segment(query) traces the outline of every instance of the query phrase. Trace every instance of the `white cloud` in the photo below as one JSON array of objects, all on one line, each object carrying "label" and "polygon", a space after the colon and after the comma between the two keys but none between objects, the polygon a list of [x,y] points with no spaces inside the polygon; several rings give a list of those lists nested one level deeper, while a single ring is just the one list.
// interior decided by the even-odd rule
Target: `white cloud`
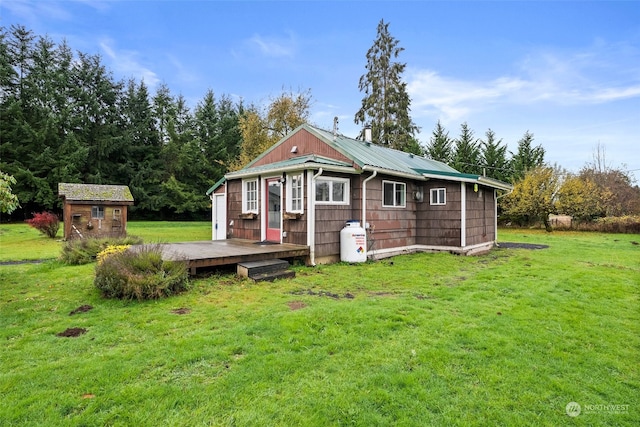
[{"label": "white cloud", "polygon": [[290,33],[288,37],[284,38],[280,37],[267,37],[256,35],[247,40],[247,44],[251,50],[257,50],[264,56],[274,58],[293,57],[296,50],[296,42],[294,36]]},{"label": "white cloud", "polygon": [[[637,51],[626,46],[608,46],[599,41],[592,47],[584,51],[564,55],[553,52],[537,52],[530,54],[519,63],[516,75],[503,75],[487,81],[468,80],[444,76],[432,70],[412,70],[407,81],[407,87],[412,100],[412,111],[416,117],[424,116],[435,117],[447,123],[464,121],[471,113],[480,112],[498,106],[518,106],[545,103],[564,106],[607,103],[640,97],[640,73],[636,64],[640,63],[640,56]],[[628,68],[621,68],[619,64],[629,64]],[[616,69],[608,64],[617,64]]]},{"label": "white cloud", "polygon": [[180,61],[175,55],[167,54],[168,61],[172,64],[176,71],[176,75],[177,79],[184,83],[192,83],[198,81],[198,77],[196,73],[193,72]]},{"label": "white cloud", "polygon": [[143,80],[146,86],[150,88],[155,88],[161,80],[156,73],[143,65],[139,61],[137,52],[124,50],[119,51],[114,48],[111,40],[105,39],[100,42],[101,48],[110,61],[110,65],[117,73],[122,75],[126,78],[132,77],[139,81]]},{"label": "white cloud", "polygon": [[7,8],[11,13],[29,23],[30,26],[34,26],[37,21],[49,19],[68,21],[72,19],[71,14],[56,2],[42,2],[44,1],[35,2],[23,0],[12,0],[2,2],[2,8]]}]

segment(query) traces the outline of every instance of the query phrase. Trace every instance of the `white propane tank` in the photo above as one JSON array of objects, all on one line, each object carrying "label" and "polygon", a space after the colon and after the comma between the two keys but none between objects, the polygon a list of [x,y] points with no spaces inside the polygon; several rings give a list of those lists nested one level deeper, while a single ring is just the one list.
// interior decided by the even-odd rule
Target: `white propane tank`
[{"label": "white propane tank", "polygon": [[366,241],[366,230],[360,226],[360,222],[355,220],[349,220],[340,233],[340,251],[341,261],[353,263],[360,262],[364,262],[367,260]]}]

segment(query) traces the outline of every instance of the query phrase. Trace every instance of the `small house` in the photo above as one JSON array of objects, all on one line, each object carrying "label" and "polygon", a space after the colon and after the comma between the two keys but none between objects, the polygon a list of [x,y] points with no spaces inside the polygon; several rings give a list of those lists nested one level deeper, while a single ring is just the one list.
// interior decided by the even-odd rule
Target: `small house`
[{"label": "small house", "polygon": [[121,237],[126,236],[127,216],[128,206],[133,205],[134,199],[128,187],[120,185],[106,185],[59,183],[58,188],[58,194],[63,200],[64,239],[86,238]]},{"label": "small house", "polygon": [[497,200],[500,193],[512,190],[511,185],[485,176],[461,173],[445,164],[428,158],[388,148],[303,124],[242,169],[229,173],[207,192],[212,201],[212,239],[238,238],[266,242],[299,244],[308,246],[310,251],[309,264],[339,261],[341,248],[340,233],[347,222],[357,221],[366,232],[367,257],[375,259],[417,251],[446,251],[464,254],[472,254],[491,250],[497,238]]}]

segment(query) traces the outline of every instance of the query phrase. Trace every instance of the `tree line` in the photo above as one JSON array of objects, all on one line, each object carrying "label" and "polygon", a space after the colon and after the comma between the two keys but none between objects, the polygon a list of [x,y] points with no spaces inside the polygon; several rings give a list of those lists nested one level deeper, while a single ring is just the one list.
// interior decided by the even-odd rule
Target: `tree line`
[{"label": "tree line", "polygon": [[[299,125],[309,121],[312,98],[311,91],[283,91],[265,107],[233,100],[229,95],[216,96],[211,90],[191,109],[182,95],[175,95],[162,83],[152,95],[143,81],[116,80],[97,55],[75,52],[64,42],[57,44],[47,37],[37,36],[21,25],[7,29],[0,27],[0,188],[2,214],[13,213],[13,219],[24,219],[41,210],[58,210],[61,205],[57,192],[57,183],[64,182],[129,185],[136,202],[130,212],[132,218],[177,219],[201,219],[209,215],[209,202],[205,191],[228,171],[240,169]],[[389,32],[387,23],[380,21],[377,38],[367,53],[366,73],[360,78],[359,88],[364,94],[361,109],[355,114],[354,123],[371,126],[375,143],[439,160],[464,173],[479,174],[516,184],[523,182],[528,173],[546,166],[544,147],[534,144],[534,135],[527,130],[519,141],[515,152],[508,152],[506,144],[490,129],[479,139],[467,123],[461,123],[459,136],[453,138],[439,121],[425,145],[416,140],[417,127],[409,115],[411,102],[401,75],[406,65],[396,60],[403,49]],[[574,177],[581,183],[590,180],[598,184],[602,194],[597,208],[581,217],[639,212],[631,201],[638,199],[630,176],[619,170],[586,168]],[[530,212],[531,207],[521,200],[510,214],[520,221],[541,216]],[[554,191],[554,201],[560,195],[589,193],[588,187],[578,189],[574,179],[573,190]],[[576,208],[566,201],[553,206],[569,213]]]},{"label": "tree line", "polygon": [[134,217],[172,218],[199,217],[207,213],[208,201],[204,195],[209,185],[224,175],[229,165],[239,154],[241,138],[239,120],[245,110],[242,102],[235,102],[228,96],[215,97],[209,90],[192,111],[183,96],[174,96],[166,85],[160,85],[152,96],[144,81],[117,81],[98,56],[74,51],[64,42],[57,44],[47,37],[37,37],[23,26],[12,26],[10,30],[1,29],[0,41],[0,170],[14,177],[16,182],[13,188],[21,206],[16,212],[17,216],[28,216],[35,211],[58,208],[57,183],[64,182],[129,185],[137,204],[130,210]]}]

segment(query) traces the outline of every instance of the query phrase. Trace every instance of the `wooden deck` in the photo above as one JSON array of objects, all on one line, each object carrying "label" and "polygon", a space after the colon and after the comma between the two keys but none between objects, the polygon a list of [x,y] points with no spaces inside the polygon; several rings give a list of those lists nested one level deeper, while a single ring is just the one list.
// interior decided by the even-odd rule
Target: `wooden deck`
[{"label": "wooden deck", "polygon": [[284,258],[309,257],[309,246],[289,244],[264,244],[254,241],[239,239],[229,239],[227,240],[186,242],[161,244],[164,260],[188,260],[188,266],[192,275],[196,273],[196,268],[223,266],[245,262]]}]

